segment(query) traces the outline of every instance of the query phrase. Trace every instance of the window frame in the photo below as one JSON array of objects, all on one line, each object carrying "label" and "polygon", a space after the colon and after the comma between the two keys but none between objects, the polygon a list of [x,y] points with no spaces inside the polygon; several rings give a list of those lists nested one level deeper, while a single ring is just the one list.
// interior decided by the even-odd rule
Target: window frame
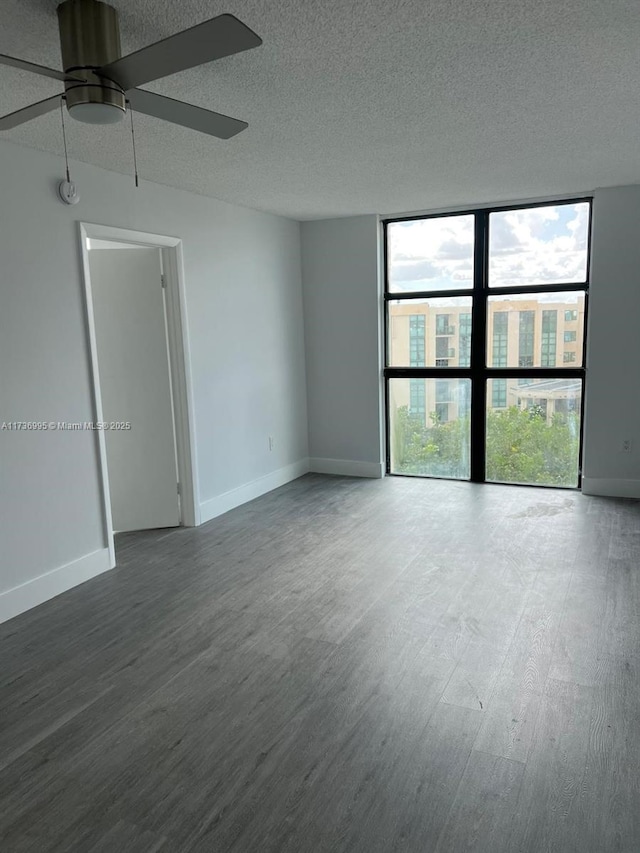
[{"label": "window frame", "polygon": [[[582,388],[577,487],[560,487],[580,490],[582,481],[582,462],[587,368],[586,364],[593,213],[593,197],[577,197],[566,199],[549,199],[533,203],[518,203],[408,216],[381,218],[384,286],[383,297],[385,427],[386,474],[394,476],[415,476],[391,472],[389,390],[389,380],[397,378],[459,378],[471,380],[470,437],[470,482],[486,483],[486,412],[488,379],[526,380],[531,379],[578,378],[582,380]],[[489,287],[489,226],[491,213],[576,204],[588,204],[587,249],[585,280],[580,282],[535,284],[506,287]],[[488,367],[488,312],[489,297],[558,292],[584,291],[584,306],[582,348],[582,361],[580,367]],[[396,292],[389,289],[388,227],[393,223],[452,217],[474,215],[473,287],[427,291]],[[470,365],[466,367],[440,366],[413,368],[389,366],[390,345],[389,336],[389,304],[399,300],[471,296],[471,326]],[[531,484],[536,488],[560,488],[556,486]]]}]

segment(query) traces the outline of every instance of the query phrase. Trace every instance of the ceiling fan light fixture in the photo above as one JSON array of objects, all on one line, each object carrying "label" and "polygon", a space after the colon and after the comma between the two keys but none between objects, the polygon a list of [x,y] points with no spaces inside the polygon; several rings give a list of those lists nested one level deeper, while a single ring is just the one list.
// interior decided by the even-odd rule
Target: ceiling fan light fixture
[{"label": "ceiling fan light fixture", "polygon": [[119,122],[125,117],[125,111],[120,106],[110,103],[88,102],[69,104],[68,110],[71,117],[87,124],[100,125],[114,124]]},{"label": "ceiling fan light fixture", "polygon": [[[64,101],[71,116],[88,124],[100,125],[115,124],[126,115],[128,102],[138,112],[222,139],[228,139],[248,127],[246,122],[139,88],[145,84],[260,46],[262,39],[232,14],[222,14],[124,56],[121,51],[117,9],[100,0],[64,0],[57,8],[63,71],[48,68],[17,58],[0,54],[0,65],[12,66],[61,81],[65,83]],[[54,110],[60,105],[60,96],[56,95],[0,117],[0,131],[9,130]]]}]

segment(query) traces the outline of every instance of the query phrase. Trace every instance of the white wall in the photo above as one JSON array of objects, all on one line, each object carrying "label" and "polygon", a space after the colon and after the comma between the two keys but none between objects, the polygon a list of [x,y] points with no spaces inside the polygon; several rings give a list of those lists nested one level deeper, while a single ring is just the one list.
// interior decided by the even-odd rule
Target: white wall
[{"label": "white wall", "polygon": [[381,306],[378,278],[378,223],[376,215],[302,222],[303,280],[309,426],[309,452],[311,469],[320,472],[381,477],[384,470],[382,453],[380,328]]},{"label": "white wall", "polygon": [[[587,387],[583,469],[584,473],[583,490],[588,493],[640,498],[640,384],[636,373],[640,363],[640,185],[600,189],[595,192],[593,212],[592,267],[588,330]],[[632,453],[621,452],[620,447],[624,439],[632,440]]]},{"label": "white wall", "polygon": [[[0,141],[0,421],[92,421],[93,415],[77,220],[181,237],[183,241],[194,394],[196,440],[202,516],[204,520],[304,472],[308,462],[299,224],[289,220],[145,182],[136,190],[131,178],[73,162],[72,175],[82,196],[79,205],[65,208],[56,197],[56,184],[64,174],[61,158]],[[0,432],[0,621],[108,567],[102,525],[96,437],[90,432]],[[269,452],[268,435],[275,436],[275,449]]]}]

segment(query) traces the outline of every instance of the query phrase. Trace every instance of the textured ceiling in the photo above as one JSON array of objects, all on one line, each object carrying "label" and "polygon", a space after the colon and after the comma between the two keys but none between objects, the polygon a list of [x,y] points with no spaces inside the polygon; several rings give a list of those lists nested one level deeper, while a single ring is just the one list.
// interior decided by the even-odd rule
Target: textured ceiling
[{"label": "textured ceiling", "polygon": [[[123,52],[128,52],[226,11],[235,14],[265,40],[260,48],[161,80],[146,88],[249,121],[249,129],[225,142],[139,115],[136,121],[139,170],[142,178],[301,219],[378,212],[395,212],[578,192],[601,186],[640,182],[640,21],[637,0],[352,0],[114,0],[120,14]],[[48,0],[0,0],[0,52],[60,68],[55,2]],[[128,126],[93,128],[68,120],[67,129],[71,157],[120,172],[131,173],[131,147]],[[0,114],[56,93],[59,83],[0,66]],[[62,151],[59,114],[53,113],[2,136],[15,142],[58,153]]]}]

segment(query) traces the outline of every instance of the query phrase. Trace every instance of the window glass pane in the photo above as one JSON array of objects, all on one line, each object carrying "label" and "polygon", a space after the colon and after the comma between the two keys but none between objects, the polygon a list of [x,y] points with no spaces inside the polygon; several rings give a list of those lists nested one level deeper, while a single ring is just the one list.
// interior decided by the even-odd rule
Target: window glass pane
[{"label": "window glass pane", "polygon": [[459,324],[458,327],[459,332],[458,337],[458,366],[463,367],[470,367],[471,345],[471,314],[469,308],[469,312],[464,311],[459,314],[458,319]]},{"label": "window glass pane", "polygon": [[525,368],[533,367],[534,340],[534,335],[536,311],[523,309],[518,312],[519,327],[518,332],[518,366]]},{"label": "window glass pane", "polygon": [[496,379],[491,382],[492,392],[490,408],[497,409],[507,408],[507,379]]},{"label": "window glass pane", "polygon": [[515,379],[502,379],[488,380],[486,440],[486,480],[496,482],[571,487],[577,487],[582,389],[582,379],[544,378],[532,378],[522,385]]},{"label": "window glass pane", "polygon": [[469,413],[471,390],[471,382],[467,379],[415,379],[395,378],[388,381],[388,400],[390,424],[390,437],[391,473],[461,479],[469,479],[470,429]]},{"label": "window glass pane", "polygon": [[542,309],[542,316],[541,353],[541,366],[546,367],[552,367],[556,365],[557,333],[557,309]]},{"label": "window glass pane", "polygon": [[534,294],[517,294],[506,296],[491,296],[488,300],[487,335],[487,366],[528,368],[543,367],[581,366],[583,345],[585,291],[569,291]]},{"label": "window glass pane", "polygon": [[589,203],[584,202],[575,204],[562,204],[491,213],[489,217],[489,287],[517,287],[526,285],[576,283],[586,281],[589,210]]},{"label": "window glass pane", "polygon": [[474,234],[474,215],[469,214],[389,223],[387,227],[388,281],[389,292],[431,291],[455,289],[471,289],[473,276]]},{"label": "window glass pane", "polygon": [[401,300],[388,302],[389,365],[397,367],[431,367],[435,366],[468,367],[470,363],[471,341],[471,297],[456,297]]}]

